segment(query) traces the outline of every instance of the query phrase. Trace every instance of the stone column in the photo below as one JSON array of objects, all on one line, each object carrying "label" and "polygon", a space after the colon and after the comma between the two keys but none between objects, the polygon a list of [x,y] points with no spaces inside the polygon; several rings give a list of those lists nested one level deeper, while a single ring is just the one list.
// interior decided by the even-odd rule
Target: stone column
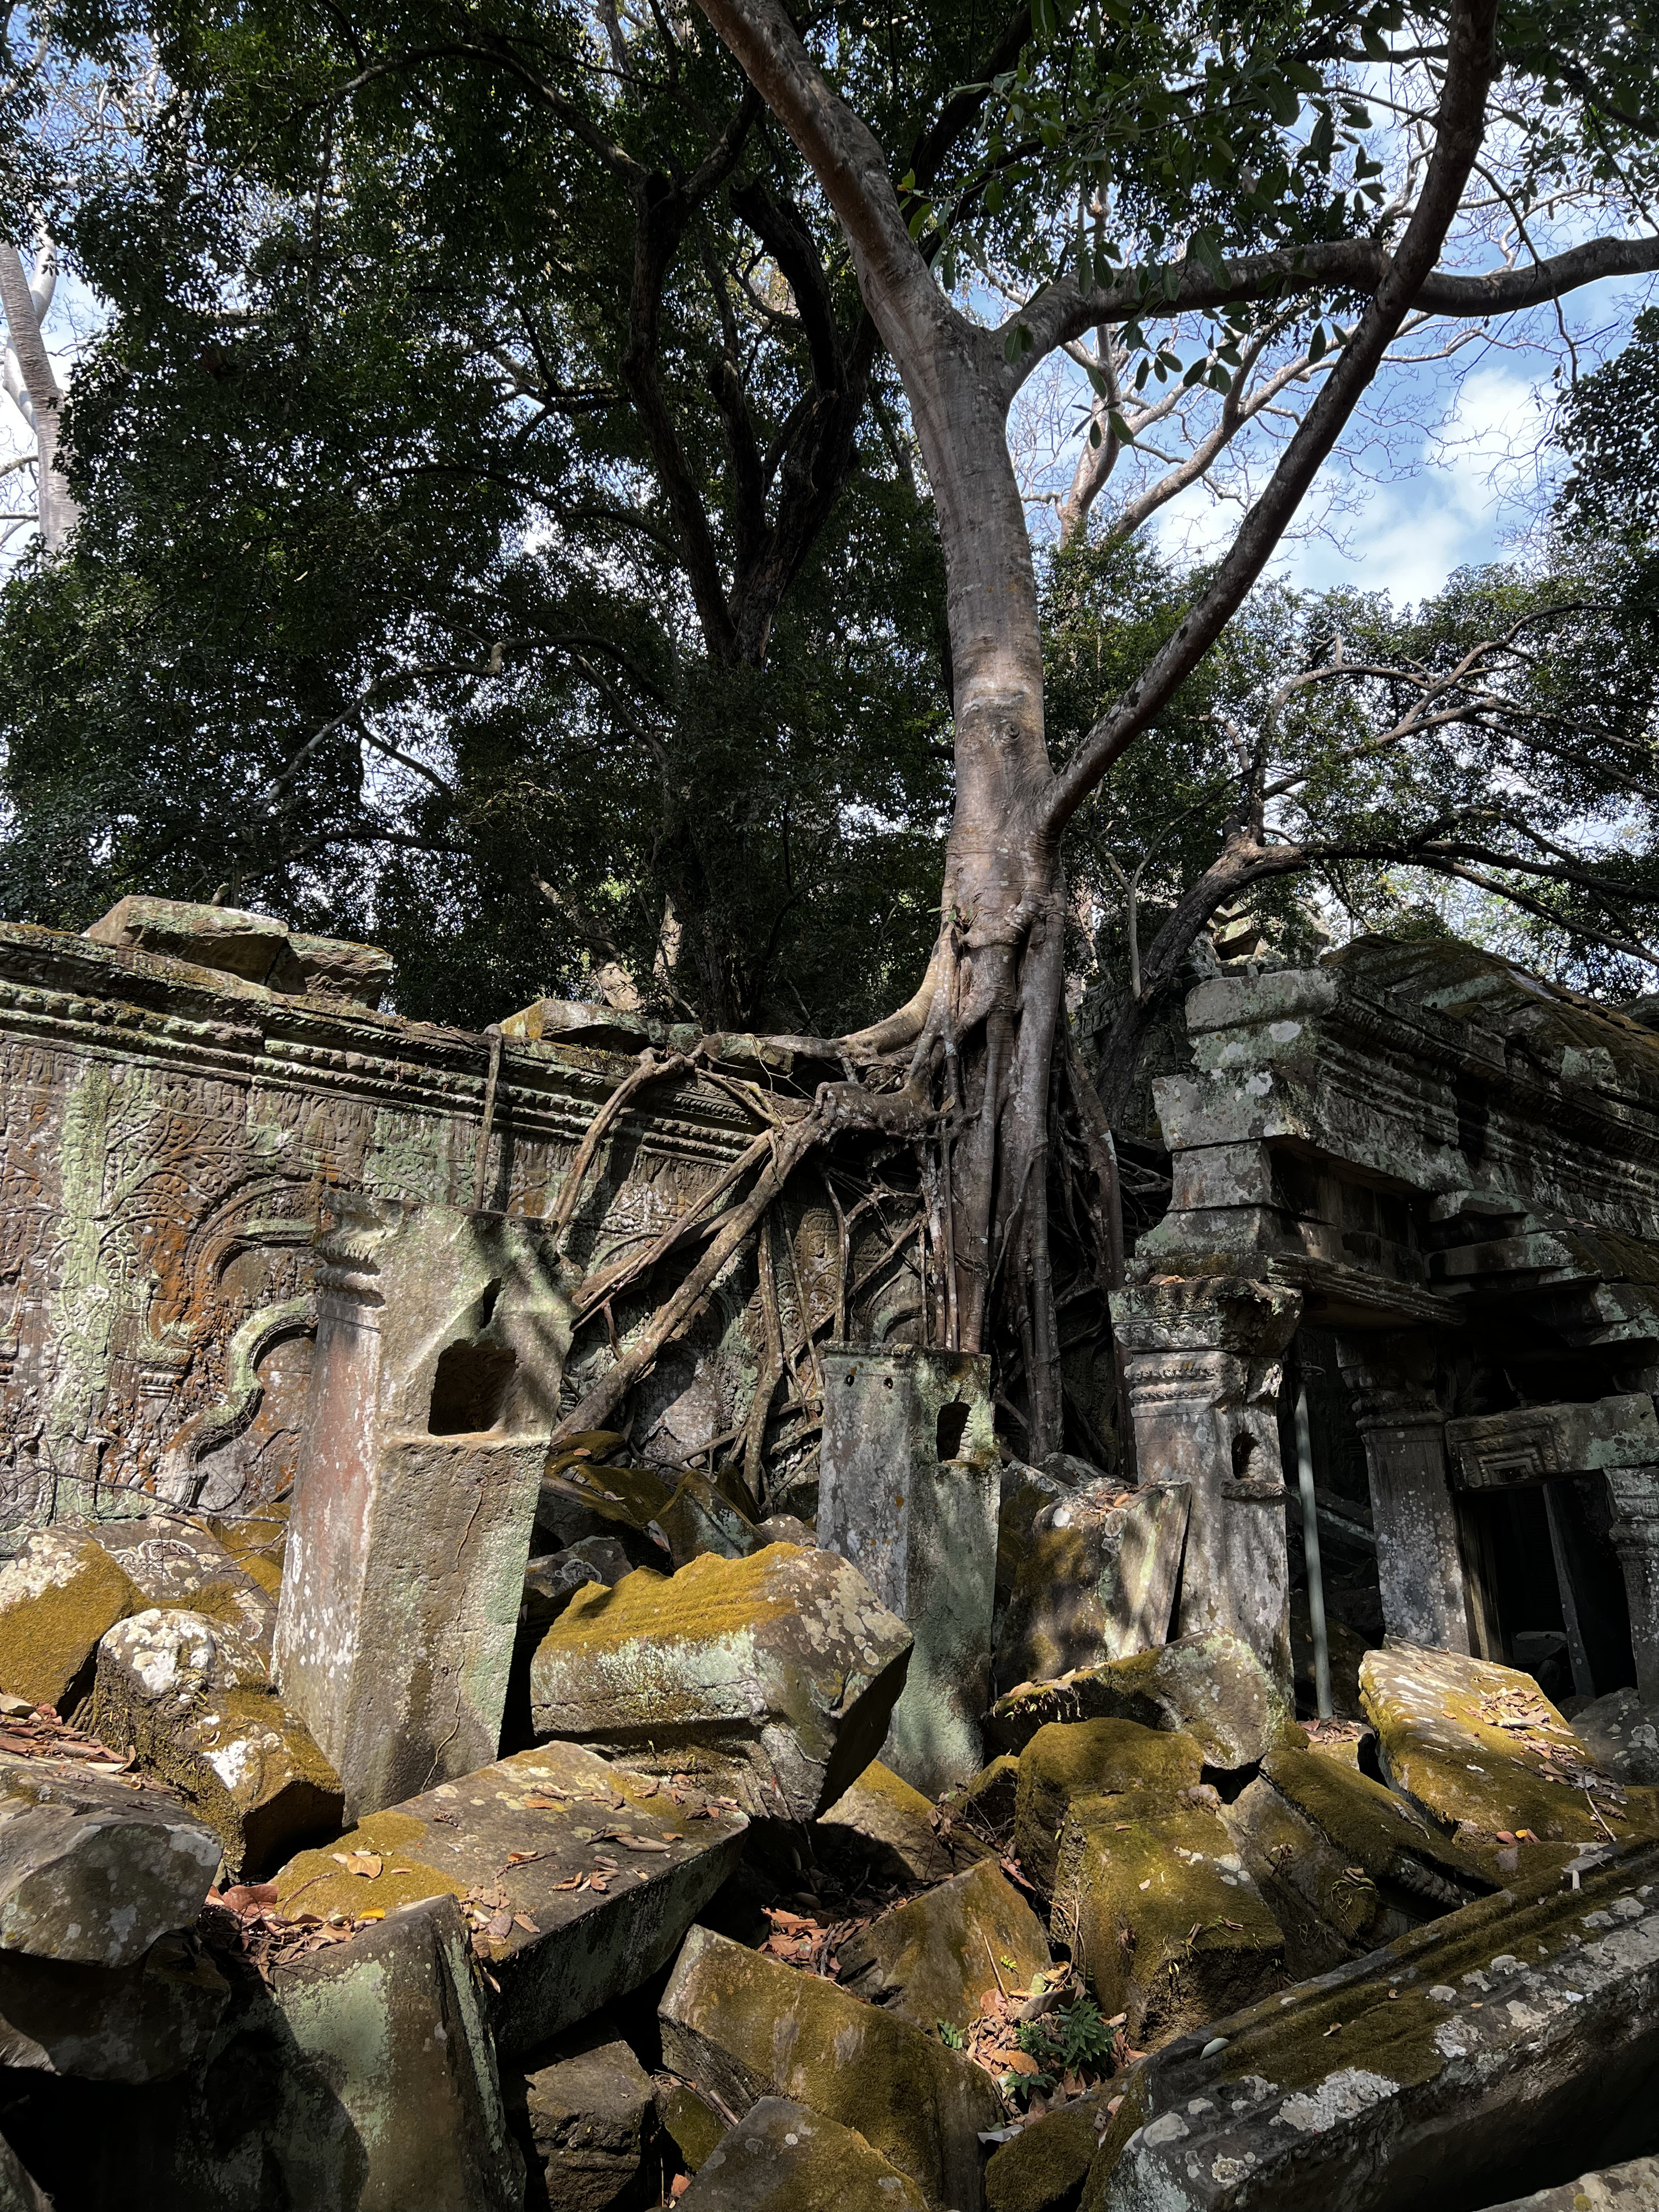
[{"label": "stone column", "polygon": [[989,1358],[907,1346],[884,1349],[833,1344],[823,1352],[825,1402],[820,1467],[818,1541],[856,1565],[883,1604],[903,1620],[915,1640],[906,1680],[881,1757],[928,1797],[970,1778],[984,1765],[981,1720],[988,1705],[1000,1484],[990,1402]]},{"label": "stone column", "polygon": [[1475,1652],[1475,1602],[1461,1543],[1457,1510],[1448,1470],[1444,1414],[1433,1389],[1436,1358],[1427,1338],[1412,1334],[1340,1336],[1338,1364],[1353,1395],[1354,1413],[1366,1454],[1385,1632],[1389,1638],[1467,1655]]},{"label": "stone column", "polygon": [[412,1203],[359,1200],[321,1241],[316,1350],[301,1435],[274,1656],[279,1687],[340,1774],[351,1820],[495,1759],[522,1583],[571,1323],[550,1239],[538,1221]]},{"label": "stone column", "polygon": [[1644,1704],[1659,1704],[1659,1466],[1607,1468],[1606,1477],[1614,1516],[1610,1535],[1620,1559],[1626,1590],[1638,1693]]},{"label": "stone column", "polygon": [[1285,1288],[1234,1278],[1174,1279],[1128,1288],[1111,1295],[1112,1327],[1123,1351],[1139,1480],[1188,1484],[1191,1498],[1177,1626],[1180,1635],[1223,1630],[1247,1642],[1286,1691],[1291,1684],[1285,1493],[1276,1414],[1283,1355],[1301,1314],[1301,1294]]}]

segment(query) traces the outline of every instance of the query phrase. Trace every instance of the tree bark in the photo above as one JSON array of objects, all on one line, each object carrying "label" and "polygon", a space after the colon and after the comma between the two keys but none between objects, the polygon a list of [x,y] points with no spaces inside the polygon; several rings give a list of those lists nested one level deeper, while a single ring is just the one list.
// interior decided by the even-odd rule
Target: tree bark
[{"label": "tree bark", "polygon": [[79,518],[79,509],[58,460],[61,441],[61,406],[64,395],[51,362],[28,278],[20,254],[11,246],[0,246],[0,303],[3,307],[11,345],[29,402],[37,447],[39,528],[42,545],[49,556],[60,551]]}]

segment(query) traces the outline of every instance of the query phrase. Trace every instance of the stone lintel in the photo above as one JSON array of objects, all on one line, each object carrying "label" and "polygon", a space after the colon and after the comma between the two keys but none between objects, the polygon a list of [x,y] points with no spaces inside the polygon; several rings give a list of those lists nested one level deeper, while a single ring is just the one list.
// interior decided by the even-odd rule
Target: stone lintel
[{"label": "stone lintel", "polygon": [[1588,1403],[1535,1406],[1448,1422],[1445,1434],[1461,1488],[1476,1492],[1515,1488],[1577,1474],[1645,1467],[1659,1462],[1659,1422],[1650,1395],[1634,1394],[1605,1398]]}]

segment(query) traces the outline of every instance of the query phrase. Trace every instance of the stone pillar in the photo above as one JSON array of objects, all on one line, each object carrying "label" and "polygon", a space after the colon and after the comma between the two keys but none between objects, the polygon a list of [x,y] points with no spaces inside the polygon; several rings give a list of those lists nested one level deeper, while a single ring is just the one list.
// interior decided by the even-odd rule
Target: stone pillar
[{"label": "stone pillar", "polygon": [[907,1680],[881,1757],[928,1797],[970,1778],[984,1765],[981,1721],[988,1706],[1000,1480],[991,1410],[988,1358],[908,1346],[884,1349],[833,1344],[823,1352],[825,1402],[820,1467],[818,1541],[857,1565],[882,1603],[904,1620],[915,1639]]},{"label": "stone pillar", "polygon": [[1412,1334],[1340,1336],[1338,1364],[1353,1395],[1354,1413],[1366,1454],[1386,1637],[1468,1656],[1476,1652],[1478,1593],[1472,1589],[1462,1547],[1457,1510],[1448,1470],[1444,1414],[1434,1392],[1435,1354],[1427,1337]]},{"label": "stone pillar", "polygon": [[537,1221],[405,1202],[358,1200],[321,1241],[316,1349],[300,1448],[274,1656],[279,1687],[340,1774],[351,1820],[495,1760],[533,1518],[571,1327],[550,1237]]},{"label": "stone pillar", "polygon": [[1628,1602],[1632,1642],[1639,1696],[1644,1704],[1659,1704],[1659,1466],[1607,1468],[1606,1477],[1614,1515],[1611,1534],[1623,1571]]},{"label": "stone pillar", "polygon": [[1276,1413],[1283,1354],[1300,1316],[1301,1294],[1285,1287],[1237,1279],[1201,1277],[1156,1281],[1112,1294],[1113,1331],[1122,1347],[1139,1480],[1189,1485],[1191,1499],[1177,1626],[1180,1635],[1224,1630],[1249,1644],[1283,1687],[1291,1684],[1285,1493]]}]

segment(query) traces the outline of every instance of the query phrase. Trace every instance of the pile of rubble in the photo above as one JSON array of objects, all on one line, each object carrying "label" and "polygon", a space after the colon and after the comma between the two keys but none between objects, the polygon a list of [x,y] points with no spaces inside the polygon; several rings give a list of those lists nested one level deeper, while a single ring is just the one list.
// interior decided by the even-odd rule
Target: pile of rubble
[{"label": "pile of rubble", "polygon": [[[1358,1674],[1364,1722],[1304,1725],[1249,1645],[1222,1631],[1165,1640],[1186,1502],[1179,1489],[1123,1493],[991,1461],[951,1507],[1002,1535],[996,1587],[963,1588],[971,1546],[942,1557],[913,1494],[896,1545],[872,1509],[830,1550],[804,1523],[765,1528],[704,1475],[669,1486],[596,1437],[543,1477],[513,1649],[498,1685],[506,1755],[459,1771],[434,1747],[414,1786],[388,1802],[365,1781],[404,1757],[347,1729],[326,1751],[274,1680],[319,1568],[295,1569],[304,1511],[234,1523],[178,1516],[39,1530],[0,1576],[0,2207],[164,2207],[185,2212],[605,2212],[679,2200],[689,2212],[1028,2212],[1485,2207],[1549,2182],[1536,2207],[1659,2203],[1651,2080],[1659,2057],[1659,1816],[1650,1712],[1621,1692],[1574,1729],[1524,1674],[1402,1644],[1368,1652]],[[906,1778],[937,1771],[982,1729],[978,1772],[930,1795]],[[1000,1668],[1035,1652],[1042,1662],[991,1702],[992,1628]],[[407,1671],[410,1650],[354,1650],[354,1664]],[[442,1705],[429,1680],[402,1710]],[[905,1620],[872,1585],[905,1591]]]}]

